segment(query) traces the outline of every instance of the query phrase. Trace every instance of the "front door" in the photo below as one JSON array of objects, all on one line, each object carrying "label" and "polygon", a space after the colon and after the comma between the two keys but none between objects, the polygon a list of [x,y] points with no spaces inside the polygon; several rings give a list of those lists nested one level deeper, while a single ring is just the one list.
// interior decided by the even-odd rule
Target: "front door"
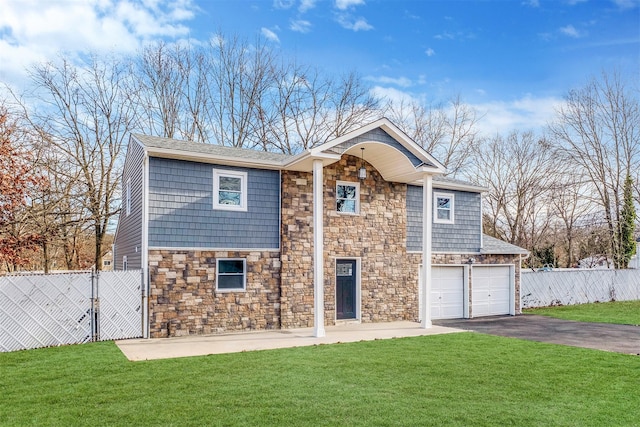
[{"label": "front door", "polygon": [[356,260],[337,260],[336,269],[336,315],[337,319],[356,319]]}]

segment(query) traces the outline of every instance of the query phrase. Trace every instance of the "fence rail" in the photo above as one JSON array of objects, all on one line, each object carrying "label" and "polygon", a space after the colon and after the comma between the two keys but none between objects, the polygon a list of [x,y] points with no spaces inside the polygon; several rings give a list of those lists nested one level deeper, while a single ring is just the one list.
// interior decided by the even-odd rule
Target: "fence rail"
[{"label": "fence rail", "polygon": [[142,337],[142,276],[140,270],[120,272],[80,272],[57,274],[12,275],[0,277],[0,352],[82,343],[93,341]]},{"label": "fence rail", "polygon": [[521,298],[522,308],[542,307],[556,305],[567,305],[598,302],[632,300],[640,300],[640,270],[633,269],[623,270],[587,270],[522,272],[521,281]]}]

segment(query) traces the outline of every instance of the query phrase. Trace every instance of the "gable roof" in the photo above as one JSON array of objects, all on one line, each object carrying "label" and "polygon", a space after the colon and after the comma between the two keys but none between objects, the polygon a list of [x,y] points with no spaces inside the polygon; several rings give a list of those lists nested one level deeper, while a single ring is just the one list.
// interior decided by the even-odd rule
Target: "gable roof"
[{"label": "gable roof", "polygon": [[345,154],[364,157],[386,180],[417,185],[422,185],[422,178],[425,173],[432,173],[434,182],[434,187],[473,192],[484,192],[488,189],[470,183],[442,176],[446,170],[444,166],[386,118],[382,118],[330,141],[307,150],[297,155],[292,155],[194,142],[132,133],[131,138],[142,147],[149,156],[232,166],[279,170],[291,170],[311,172],[313,160],[322,160],[324,167],[336,162]]},{"label": "gable roof", "polygon": [[201,143],[137,134],[132,134],[133,138],[144,147],[148,154],[157,157],[188,160],[209,163],[279,169],[292,156],[284,154],[271,152]]}]

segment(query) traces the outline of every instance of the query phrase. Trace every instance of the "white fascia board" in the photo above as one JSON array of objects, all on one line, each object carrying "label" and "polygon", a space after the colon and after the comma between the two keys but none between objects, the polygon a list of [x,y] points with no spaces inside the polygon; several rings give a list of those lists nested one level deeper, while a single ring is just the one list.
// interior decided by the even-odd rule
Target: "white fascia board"
[{"label": "white fascia board", "polygon": [[225,156],[215,156],[210,154],[187,152],[180,150],[166,149],[153,147],[151,148],[147,147],[147,154],[151,157],[156,157],[194,161],[205,163],[254,168],[263,169],[281,170],[283,166],[282,162],[266,160],[241,158]]},{"label": "white fascia board", "polygon": [[[288,170],[304,170],[310,172],[312,171],[312,164],[314,159],[322,160],[325,167],[340,160],[341,156],[340,154],[332,153],[326,153],[322,152],[314,153],[310,150],[308,150],[296,156],[288,162],[282,165],[281,169]],[[303,164],[308,163],[308,165],[300,167]]]},{"label": "white fascia board", "polygon": [[433,185],[434,189],[455,190],[470,192],[479,193],[485,193],[489,191],[489,189],[485,187],[473,185],[474,184],[467,184],[451,182],[440,181],[434,180]]}]

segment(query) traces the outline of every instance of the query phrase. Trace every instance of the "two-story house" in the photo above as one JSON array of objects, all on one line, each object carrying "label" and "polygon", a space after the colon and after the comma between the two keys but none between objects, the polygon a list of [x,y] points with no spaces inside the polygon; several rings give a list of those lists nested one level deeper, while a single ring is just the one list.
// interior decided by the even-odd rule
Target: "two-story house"
[{"label": "two-story house", "polygon": [[525,250],[482,234],[482,187],[443,177],[446,168],[385,118],[294,156],[132,134],[123,172],[123,204],[114,245],[115,269],[142,269],[147,285],[144,309],[145,336],[160,337],[233,331],[314,327],[315,336],[324,336],[324,326],[346,321],[371,322],[413,320],[429,328],[432,319],[472,317],[520,313],[520,262]]}]

